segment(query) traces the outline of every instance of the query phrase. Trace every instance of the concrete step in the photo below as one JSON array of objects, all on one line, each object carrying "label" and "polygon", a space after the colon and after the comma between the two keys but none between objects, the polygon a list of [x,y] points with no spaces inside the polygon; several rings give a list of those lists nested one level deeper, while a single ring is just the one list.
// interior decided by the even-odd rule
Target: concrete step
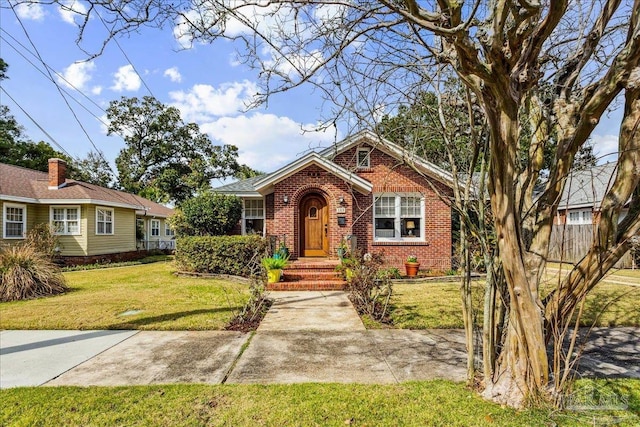
[{"label": "concrete step", "polygon": [[305,290],[310,291],[339,290],[343,290],[346,288],[347,282],[343,280],[327,280],[317,281],[301,280],[299,281],[295,281],[289,282],[287,281],[275,283],[271,283],[267,285],[267,290],[274,291],[301,291]]}]

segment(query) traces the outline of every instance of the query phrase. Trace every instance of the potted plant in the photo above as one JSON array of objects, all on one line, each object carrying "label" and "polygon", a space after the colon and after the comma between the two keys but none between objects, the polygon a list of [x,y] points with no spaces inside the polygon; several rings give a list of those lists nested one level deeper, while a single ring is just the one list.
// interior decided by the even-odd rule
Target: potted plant
[{"label": "potted plant", "polygon": [[262,265],[267,271],[268,283],[275,283],[279,282],[282,274],[282,269],[287,265],[288,258],[278,257],[276,259],[275,255],[274,257],[266,257],[261,260]]},{"label": "potted plant", "polygon": [[405,263],[406,275],[409,277],[414,277],[417,275],[419,268],[420,264],[418,261],[417,257],[414,255],[409,255]]}]

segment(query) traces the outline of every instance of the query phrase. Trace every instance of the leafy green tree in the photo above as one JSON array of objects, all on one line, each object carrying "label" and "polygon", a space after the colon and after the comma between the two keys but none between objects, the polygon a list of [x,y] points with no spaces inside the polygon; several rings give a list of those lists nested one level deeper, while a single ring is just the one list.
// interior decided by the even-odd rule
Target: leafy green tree
[{"label": "leafy green tree", "polygon": [[114,177],[110,166],[101,152],[90,151],[86,158],[78,160],[79,161],[73,163],[72,176],[74,179],[106,187],[112,187],[114,183]]},{"label": "leafy green tree", "polygon": [[208,136],[200,132],[198,125],[194,123],[184,123],[177,108],[166,106],[153,97],[146,96],[141,99],[124,97],[110,103],[106,113],[109,123],[108,134],[122,134],[126,144],[116,159],[119,185],[125,190],[150,198],[159,202],[170,202],[179,203],[201,191],[210,188],[211,179],[232,176],[239,168],[237,161],[237,148],[231,145],[221,146],[214,146]]},{"label": "leafy green tree", "polygon": [[242,209],[242,201],[236,196],[218,194],[207,191],[194,197],[184,201],[177,210],[170,220],[171,225],[179,236],[200,235],[227,235],[237,224],[241,217]]}]

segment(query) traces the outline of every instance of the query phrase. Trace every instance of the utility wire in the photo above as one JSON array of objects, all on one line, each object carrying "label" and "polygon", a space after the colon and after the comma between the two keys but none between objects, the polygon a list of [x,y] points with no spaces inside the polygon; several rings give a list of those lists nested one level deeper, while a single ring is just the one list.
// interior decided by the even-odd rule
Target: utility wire
[{"label": "utility wire", "polygon": [[[146,82],[142,76],[138,71],[116,38],[112,38],[112,39],[121,52],[133,69],[140,79],[142,83],[145,87],[151,96],[157,99]],[[107,31],[111,34],[111,31],[104,20],[99,13],[95,10],[95,14],[99,19]]]},{"label": "utility wire", "polygon": [[[106,111],[99,104],[94,101],[80,89],[67,80],[64,76],[59,73],[47,64],[44,65],[49,69],[53,71],[57,77],[64,81],[71,88],[78,92],[97,108],[106,114]],[[46,78],[51,81],[50,76],[46,73],[18,49],[8,40],[0,34],[0,40],[3,40],[7,45],[13,49],[35,69],[39,72]],[[103,118],[97,115],[75,98],[72,93],[63,88],[62,90],[81,107],[88,113],[106,126],[109,124],[103,120]],[[0,31],[4,32],[23,48],[27,52],[34,56],[36,55],[3,29],[0,29]]]},{"label": "utility wire", "polygon": [[79,119],[77,115],[69,103],[58,83],[57,83],[35,45],[21,19],[15,9],[15,6],[11,3],[9,3],[12,10],[26,37],[30,43],[37,57],[45,68],[50,79],[53,83],[76,121],[91,144],[101,158],[109,165],[109,169],[113,172],[109,164],[101,150],[100,151]]},{"label": "utility wire", "polygon": [[78,160],[75,156],[72,155],[60,144],[35,120],[7,91],[4,87],[0,86],[0,90],[5,93],[24,114],[49,138],[54,144],[58,148],[71,159]]}]

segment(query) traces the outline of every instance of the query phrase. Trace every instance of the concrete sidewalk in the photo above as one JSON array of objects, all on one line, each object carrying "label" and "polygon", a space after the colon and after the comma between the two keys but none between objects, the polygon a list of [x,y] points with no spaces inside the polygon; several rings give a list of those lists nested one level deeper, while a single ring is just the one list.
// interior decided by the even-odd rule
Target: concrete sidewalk
[{"label": "concrete sidewalk", "polygon": [[[461,381],[465,379],[465,352],[463,330],[366,330],[344,292],[331,291],[327,292],[279,292],[271,294],[276,300],[255,334],[222,331],[0,331],[0,387],[51,385],[133,385],[171,383],[297,383],[301,382],[388,383],[439,378]],[[640,378],[640,328],[600,328],[594,332],[583,358],[584,372],[590,375]]]}]

